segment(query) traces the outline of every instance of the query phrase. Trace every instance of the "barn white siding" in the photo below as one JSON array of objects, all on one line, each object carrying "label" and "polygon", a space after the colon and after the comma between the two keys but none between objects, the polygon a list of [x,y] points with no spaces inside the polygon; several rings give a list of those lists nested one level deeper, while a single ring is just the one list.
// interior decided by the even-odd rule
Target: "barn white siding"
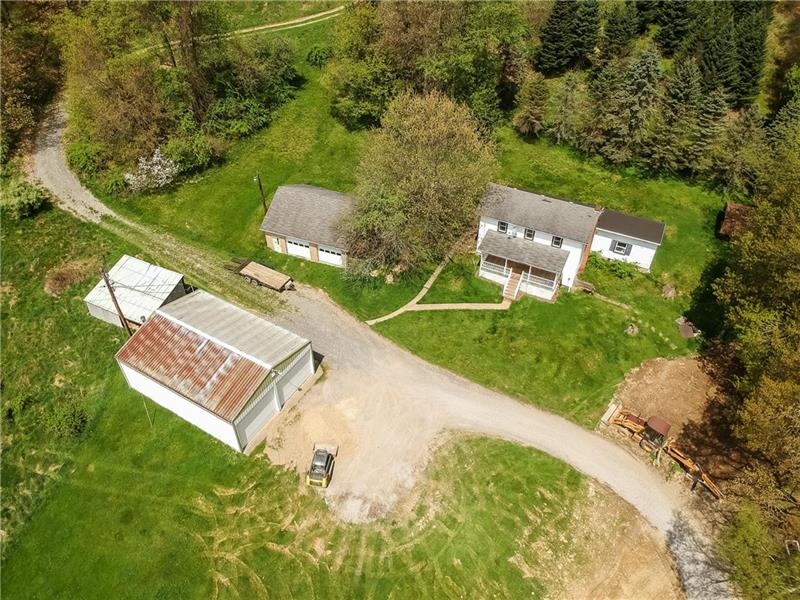
[{"label": "barn white siding", "polygon": [[[610,232],[597,228],[592,245],[591,250],[599,253],[606,259],[623,261],[635,264],[639,267],[650,270],[658,245],[653,243],[626,236],[621,234]],[[624,255],[612,252],[612,245],[614,241],[618,241],[631,244],[631,251],[629,255]]]},{"label": "barn white siding", "polygon": [[119,361],[117,361],[129,386],[178,416],[216,438],[237,451],[241,451],[244,446],[240,444],[233,425],[136,370]]},{"label": "barn white siding", "polygon": [[276,393],[275,380],[271,380],[266,387],[255,395],[254,399],[242,412],[237,418],[235,422],[235,427],[243,449],[247,445],[273,416],[278,413],[281,407],[278,402]]}]

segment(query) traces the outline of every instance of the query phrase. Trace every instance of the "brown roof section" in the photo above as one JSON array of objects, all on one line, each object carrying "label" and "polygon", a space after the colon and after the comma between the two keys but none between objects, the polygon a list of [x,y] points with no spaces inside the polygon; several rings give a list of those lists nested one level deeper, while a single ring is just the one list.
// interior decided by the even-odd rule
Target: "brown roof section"
[{"label": "brown roof section", "polygon": [[117,359],[229,422],[235,419],[259,386],[271,374],[269,370],[247,358],[218,344],[211,340],[188,329],[156,312],[116,354]]},{"label": "brown roof section", "polygon": [[651,429],[665,437],[668,436],[671,426],[668,422],[661,418],[657,416],[651,416],[647,421],[647,426]]},{"label": "brown roof section", "polygon": [[600,215],[597,222],[597,228],[613,233],[616,233],[656,244],[661,244],[666,226],[662,223],[608,209],[604,209]]},{"label": "brown roof section", "polygon": [[743,204],[728,202],[725,206],[724,215],[718,231],[720,235],[729,238],[745,230],[749,223],[754,208]]}]

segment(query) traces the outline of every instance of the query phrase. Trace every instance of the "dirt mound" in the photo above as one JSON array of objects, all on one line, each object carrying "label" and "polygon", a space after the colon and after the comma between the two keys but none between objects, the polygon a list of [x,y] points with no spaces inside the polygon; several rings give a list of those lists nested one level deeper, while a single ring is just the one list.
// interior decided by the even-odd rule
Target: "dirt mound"
[{"label": "dirt mound", "polygon": [[44,291],[51,296],[57,296],[73,285],[84,280],[89,276],[98,273],[100,268],[100,262],[97,258],[67,261],[60,266],[49,270],[46,275],[44,286]]},{"label": "dirt mound", "polygon": [[688,422],[699,420],[709,399],[714,395],[715,387],[711,379],[703,370],[699,361],[694,358],[684,358],[673,360],[659,358],[646,361],[628,373],[625,380],[616,390],[615,399],[627,409],[646,419],[657,414],[672,424],[670,435],[677,437]]}]

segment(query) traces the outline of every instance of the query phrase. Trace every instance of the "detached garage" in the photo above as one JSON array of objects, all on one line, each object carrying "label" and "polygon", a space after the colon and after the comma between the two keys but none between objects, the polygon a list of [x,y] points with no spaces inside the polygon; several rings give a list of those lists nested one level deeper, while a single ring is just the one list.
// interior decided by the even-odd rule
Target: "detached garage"
[{"label": "detached garage", "polygon": [[271,418],[293,394],[306,386],[314,371],[311,342],[280,327],[255,314],[202,291],[196,291],[157,310],[117,353],[116,358],[129,386],[237,451],[244,451]]},{"label": "detached garage", "polygon": [[267,245],[270,250],[338,267],[346,267],[346,245],[342,231],[343,224],[352,211],[354,202],[349,196],[334,191],[307,185],[286,185],[277,189],[260,228],[265,234]]}]

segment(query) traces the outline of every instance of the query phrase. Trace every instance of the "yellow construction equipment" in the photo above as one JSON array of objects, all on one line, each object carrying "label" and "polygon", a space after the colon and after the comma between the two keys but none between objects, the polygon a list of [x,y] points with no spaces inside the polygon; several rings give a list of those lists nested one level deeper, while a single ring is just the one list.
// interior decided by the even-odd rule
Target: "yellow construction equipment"
[{"label": "yellow construction equipment", "polygon": [[692,489],[693,491],[699,481],[718,499],[722,499],[723,495],[719,488],[707,474],[702,466],[684,452],[674,445],[674,439],[668,437],[671,426],[668,422],[658,416],[653,416],[645,420],[629,411],[618,408],[607,422],[623,427],[630,431],[634,440],[644,449],[651,452],[656,452],[657,463],[661,452],[665,453],[682,466],[693,479]]}]

